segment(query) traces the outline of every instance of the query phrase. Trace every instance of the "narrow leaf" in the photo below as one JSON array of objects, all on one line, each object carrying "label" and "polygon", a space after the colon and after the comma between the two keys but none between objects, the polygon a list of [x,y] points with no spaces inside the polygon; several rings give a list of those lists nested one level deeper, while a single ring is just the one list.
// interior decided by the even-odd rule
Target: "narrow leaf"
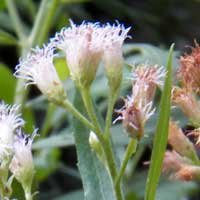
[{"label": "narrow leaf", "polygon": [[[74,119],[74,130],[75,142],[78,158],[78,166],[82,179],[84,191],[85,200],[115,200],[116,198],[114,194],[113,186],[109,175],[105,167],[102,162],[98,159],[95,153],[91,148],[89,144],[89,134],[90,130],[89,130],[82,124],[78,121],[79,120]],[[78,92],[77,92],[74,103],[77,109],[78,109],[83,112],[84,111],[83,107],[83,103],[80,96]]]},{"label": "narrow leaf", "polygon": [[145,200],[154,200],[155,198],[157,186],[158,184],[162,166],[163,158],[167,143],[168,135],[169,122],[170,112],[171,86],[172,82],[171,79],[172,63],[173,49],[174,45],[173,43],[170,49],[168,61],[167,66],[167,75],[166,77],[163,91],[160,104],[160,111],[158,120],[157,125],[156,132],[154,137],[154,141],[151,159],[149,172],[146,184],[146,187]]}]

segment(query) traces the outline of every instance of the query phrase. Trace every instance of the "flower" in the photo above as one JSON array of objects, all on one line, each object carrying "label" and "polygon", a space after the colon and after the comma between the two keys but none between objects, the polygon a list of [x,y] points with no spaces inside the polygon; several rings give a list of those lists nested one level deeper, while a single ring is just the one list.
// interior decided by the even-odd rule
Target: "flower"
[{"label": "flower", "polygon": [[146,103],[145,99],[142,96],[146,94],[140,88],[136,87],[138,85],[135,85],[135,90],[132,90],[135,92],[130,97],[128,96],[126,100],[125,98],[125,104],[123,108],[122,106],[122,109],[115,111],[120,114],[121,114],[118,118],[117,117],[113,123],[114,123],[119,120],[122,120],[124,128],[130,136],[135,138],[140,139],[143,137],[144,133],[144,126],[146,122],[150,117],[150,116],[154,114],[155,110],[156,109],[152,109],[152,107],[153,103],[151,102]]},{"label": "flower", "polygon": [[141,65],[141,66],[137,68],[133,68],[133,71],[131,75],[131,78],[133,82],[132,87],[132,94],[125,99],[125,105],[121,109],[117,111],[120,115],[114,122],[114,123],[119,120],[123,120],[123,125],[125,129],[130,136],[135,138],[140,139],[143,137],[144,133],[144,127],[147,120],[153,115],[155,111],[156,110],[151,107],[153,107],[153,103],[152,101],[155,94],[156,86],[162,86],[163,84],[162,78],[166,75],[166,72],[163,67],[158,68],[157,64],[156,66],[150,67],[147,65]]},{"label": "flower", "polygon": [[81,25],[76,25],[70,20],[71,27],[65,27],[58,33],[55,36],[51,41],[57,47],[65,52],[66,56],[67,62],[70,72],[72,78],[78,86],[89,86],[95,77],[98,65],[99,65],[102,56],[103,50],[102,46],[103,44],[104,35],[101,30],[99,23],[87,23],[83,22]]},{"label": "flower", "polygon": [[187,87],[192,88],[193,91],[198,94],[200,93],[200,80],[199,76],[200,72],[200,48],[199,44],[195,41],[195,46],[196,47],[192,48],[192,52],[189,54],[185,54],[185,55],[180,57],[180,68],[178,71],[178,76],[183,84],[183,86],[187,88]]},{"label": "flower", "polygon": [[110,25],[108,24],[104,27],[103,27],[105,35],[104,40],[104,42],[103,47],[104,45],[103,60],[104,64],[107,77],[108,77],[109,85],[113,90],[117,90],[119,87],[121,82],[122,76],[122,70],[124,59],[123,60],[122,46],[124,41],[128,36],[129,38],[128,33],[130,29],[130,27],[126,29],[123,25],[117,24],[119,25]]},{"label": "flower", "polygon": [[16,179],[21,183],[25,193],[28,191],[30,192],[34,174],[34,167],[32,154],[31,149],[32,144],[33,140],[37,133],[37,130],[35,130],[31,136],[26,135],[21,131],[23,130],[19,129],[14,141],[14,155],[9,166],[10,170]]},{"label": "flower", "polygon": [[25,58],[20,58],[20,62],[16,67],[16,71],[14,74],[17,78],[21,78],[26,80],[27,81],[25,85],[36,84],[40,91],[44,94],[51,100],[58,102],[63,99],[66,95],[64,91],[63,86],[58,76],[53,63],[54,54],[54,50],[55,48],[51,45],[50,44],[45,46],[45,45],[41,48],[37,47],[29,52]]},{"label": "flower", "polygon": [[114,25],[112,26],[108,24],[100,26],[100,23],[86,23],[84,22],[80,25],[75,25],[71,20],[70,22],[71,26],[62,29],[51,41],[54,45],[65,52],[68,66],[70,70],[70,73],[72,78],[78,86],[90,86],[95,77],[98,66],[102,58],[103,58],[107,74],[121,72],[122,65],[123,61],[122,56],[122,45],[124,40],[127,36],[128,29],[126,29],[120,25],[116,26]]},{"label": "flower", "polygon": [[12,154],[12,148],[14,137],[14,133],[16,130],[24,125],[24,121],[21,117],[21,114],[18,114],[18,110],[19,106],[18,105],[14,105],[12,106],[1,102],[0,105],[0,131],[1,129],[0,136],[0,162],[1,162]]},{"label": "flower", "polygon": [[[146,91],[146,101],[148,102],[152,101],[153,98],[155,94],[156,89],[157,85],[158,87],[162,87],[164,83],[164,79],[167,73],[165,68],[163,67],[158,67],[158,65],[150,66],[146,63],[147,64],[142,64],[137,67],[133,67],[133,70],[131,74],[131,78],[133,81],[133,85],[142,85],[139,87],[144,87]],[[135,89],[134,86],[133,89]]]}]

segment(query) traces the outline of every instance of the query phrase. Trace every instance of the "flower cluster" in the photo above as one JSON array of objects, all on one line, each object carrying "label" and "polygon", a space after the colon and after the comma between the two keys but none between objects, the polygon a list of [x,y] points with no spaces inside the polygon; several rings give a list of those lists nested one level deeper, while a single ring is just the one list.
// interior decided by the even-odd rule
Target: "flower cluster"
[{"label": "flower cluster", "polygon": [[[34,167],[32,158],[31,147],[33,137],[26,135],[22,132],[22,128],[24,124],[24,120],[22,119],[20,114],[18,114],[18,110],[19,106],[15,105],[11,106],[1,102],[0,105],[0,126],[1,130],[0,139],[0,163],[1,175],[0,180],[2,184],[6,185],[6,178],[8,169],[9,167],[11,172],[18,181],[22,184],[23,188],[27,187],[31,188],[33,173],[34,175]],[[35,130],[33,134],[35,136]]]},{"label": "flower cluster", "polygon": [[123,62],[122,47],[123,42],[128,36],[128,32],[131,28],[126,28],[122,25],[113,25],[107,24],[102,26],[98,23],[83,23],[80,25],[76,25],[71,21],[71,26],[63,28],[60,32],[56,33],[55,37],[51,39],[49,44],[40,49],[38,47],[34,49],[24,58],[20,59],[20,63],[16,67],[15,76],[26,80],[27,81],[26,85],[32,84],[36,84],[43,94],[44,94],[51,100],[58,103],[66,97],[62,84],[57,74],[53,61],[56,54],[54,53],[55,49],[60,49],[65,53],[68,67],[70,71],[71,78],[72,78],[78,87],[89,87],[94,79],[100,62],[103,61],[110,86],[114,89],[120,88],[119,87],[121,80]]},{"label": "flower cluster", "polygon": [[200,87],[200,81],[199,77],[200,67],[200,48],[196,41],[195,46],[192,50],[191,54],[187,54],[180,57],[180,68],[177,74],[181,84],[180,86],[174,86],[172,90],[172,103],[176,106],[180,108],[187,118],[188,117],[194,130],[189,130],[186,134],[181,130],[175,122],[170,122],[168,142],[171,147],[172,147],[173,151],[166,151],[163,164],[163,172],[169,173],[171,178],[176,179],[187,181],[200,179],[200,173],[199,160],[198,156],[196,152],[195,144],[190,141],[187,136],[194,136],[196,141],[196,145],[198,146],[200,141],[200,133],[199,129],[200,125],[200,103],[197,96],[199,95]]},{"label": "flower cluster", "polygon": [[122,120],[123,121],[123,125],[128,134],[132,137],[139,139],[144,136],[144,127],[145,123],[155,111],[156,110],[151,107],[153,106],[153,102],[152,102],[155,92],[157,86],[162,86],[163,84],[163,79],[166,74],[166,70],[162,67],[154,66],[150,66],[146,64],[147,65],[143,65],[136,67],[138,68],[133,67],[132,78],[132,94],[125,99],[125,104],[123,108],[117,111],[120,115],[114,122],[118,120]]}]

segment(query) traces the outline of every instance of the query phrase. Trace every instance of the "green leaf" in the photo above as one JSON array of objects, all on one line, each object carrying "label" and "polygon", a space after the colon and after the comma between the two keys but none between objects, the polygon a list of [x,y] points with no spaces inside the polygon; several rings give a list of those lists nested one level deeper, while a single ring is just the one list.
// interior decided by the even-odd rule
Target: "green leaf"
[{"label": "green leaf", "polygon": [[35,149],[43,149],[47,148],[64,147],[74,145],[74,139],[72,134],[68,134],[64,133],[66,134],[62,134],[50,136],[47,138],[34,142],[32,148]]},{"label": "green leaf", "polygon": [[[116,199],[111,181],[111,178],[102,162],[99,161],[95,153],[91,148],[89,144],[89,130],[85,126],[75,119],[74,120],[74,130],[75,142],[77,151],[78,159],[78,165],[79,169],[82,179],[83,183],[85,200],[114,200]],[[76,108],[83,112],[84,112],[83,103],[81,99],[80,95],[77,91],[74,102]]]},{"label": "green leaf", "polygon": [[16,45],[17,43],[17,39],[8,33],[2,30],[0,30],[0,44],[5,45]]},{"label": "green leaf", "polygon": [[0,64],[0,99],[5,101],[7,103],[12,103],[13,101],[15,88],[16,82],[16,80],[12,74],[9,68],[2,64]]},{"label": "green leaf", "polygon": [[166,77],[163,91],[160,106],[160,111],[158,120],[157,124],[156,133],[154,137],[154,141],[150,165],[150,168],[146,184],[146,189],[145,200],[155,200],[156,190],[161,172],[163,158],[165,151],[167,143],[168,135],[169,122],[170,112],[171,95],[172,79],[171,75],[172,67],[172,63],[173,49],[174,45],[173,43],[170,49],[169,56],[169,57],[167,65],[167,75]]},{"label": "green leaf", "polygon": [[84,198],[84,194],[82,190],[78,190],[78,191],[67,193],[69,194],[63,195],[54,199],[55,200],[83,200]]},{"label": "green leaf", "polygon": [[34,162],[36,170],[36,175],[35,173],[36,179],[37,181],[41,181],[45,179],[52,173],[57,169],[59,162],[60,157],[60,153],[59,149],[53,148],[49,149],[43,149],[39,152],[37,152],[34,156]]}]

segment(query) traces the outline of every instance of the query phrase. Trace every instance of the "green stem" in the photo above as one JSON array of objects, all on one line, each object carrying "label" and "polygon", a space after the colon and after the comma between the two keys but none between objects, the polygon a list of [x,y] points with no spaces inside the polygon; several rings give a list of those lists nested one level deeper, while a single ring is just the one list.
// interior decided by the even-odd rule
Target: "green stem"
[{"label": "green stem", "polygon": [[[32,46],[36,45],[37,42],[42,42],[42,40],[48,31],[50,27],[50,24],[51,20],[53,17],[54,12],[57,6],[57,3],[54,2],[57,0],[43,0],[40,5],[40,7],[38,13],[36,17],[36,22],[35,20],[34,26],[31,33],[29,37],[29,40],[25,39],[26,43],[21,47],[23,47],[22,51],[22,55],[23,57]],[[18,79],[16,88],[14,102],[15,104],[19,104],[21,105],[20,109],[22,110],[24,103],[27,97],[28,91],[25,91],[24,88],[25,80],[22,79]],[[8,0],[6,1],[12,2],[12,0]],[[49,24],[45,25],[43,25],[47,22]],[[47,20],[46,18],[47,15]]]},{"label": "green stem", "polygon": [[[114,184],[116,179],[117,173],[116,165],[114,160],[113,153],[111,146],[110,140],[106,140],[104,137],[103,140],[102,144],[105,156],[109,170],[113,183]],[[123,198],[120,185],[115,185],[114,187],[117,198],[117,200],[123,200]]]},{"label": "green stem", "polygon": [[92,130],[94,131],[96,130],[92,124],[76,109],[67,99],[66,100],[62,102],[59,106],[63,107],[64,108],[68,111],[75,117],[78,119],[84,124]]},{"label": "green stem", "polygon": [[55,105],[51,103],[49,103],[48,106],[45,118],[40,132],[40,138],[44,138],[48,133],[48,132],[51,127],[51,120],[54,113],[56,109],[56,105]]},{"label": "green stem", "polygon": [[24,31],[25,32],[20,18],[15,5],[13,1],[14,0],[6,0],[6,3],[10,17],[12,21],[13,25],[15,29],[15,31],[17,35],[20,40],[21,41],[23,41],[25,39],[25,35]]},{"label": "green stem", "polygon": [[[94,131],[96,134],[103,148],[104,154],[107,162],[108,168],[113,182],[114,184],[117,175],[117,171],[115,162],[113,154],[111,142],[105,138],[103,134],[100,126],[97,119],[94,109],[92,100],[90,94],[90,88],[81,88],[80,90],[82,95],[83,101],[86,108],[88,114],[96,130]],[[117,200],[123,200],[123,198],[121,190],[120,185],[116,185],[114,189],[116,194]]]},{"label": "green stem", "polygon": [[118,175],[116,179],[115,185],[118,186],[116,185],[120,185],[120,183],[121,179],[124,174],[126,167],[131,156],[135,153],[137,145],[137,140],[135,139],[131,139],[129,142],[128,146],[125,153],[124,158],[123,158],[121,167]]},{"label": "green stem", "polygon": [[25,195],[25,199],[28,200],[33,200],[33,195],[31,193],[31,189],[29,187],[25,187],[27,188],[24,188]]},{"label": "green stem", "polygon": [[106,120],[105,130],[106,138],[109,139],[110,135],[110,129],[112,122],[112,118],[113,110],[117,96],[117,94],[113,94],[110,90],[108,102],[108,107],[107,111]]},{"label": "green stem", "polygon": [[29,39],[31,46],[33,46],[37,44],[41,44],[43,41],[50,27],[52,21],[53,15],[55,12],[58,2],[57,0],[42,0],[37,16],[35,21],[34,26],[29,37]]},{"label": "green stem", "polygon": [[94,109],[92,100],[90,94],[90,88],[83,88],[85,87],[81,88],[80,90],[83,100],[87,113],[89,116],[93,124],[96,129],[96,132],[95,132],[98,136],[101,135],[102,135],[102,131],[96,116],[95,111]]}]

